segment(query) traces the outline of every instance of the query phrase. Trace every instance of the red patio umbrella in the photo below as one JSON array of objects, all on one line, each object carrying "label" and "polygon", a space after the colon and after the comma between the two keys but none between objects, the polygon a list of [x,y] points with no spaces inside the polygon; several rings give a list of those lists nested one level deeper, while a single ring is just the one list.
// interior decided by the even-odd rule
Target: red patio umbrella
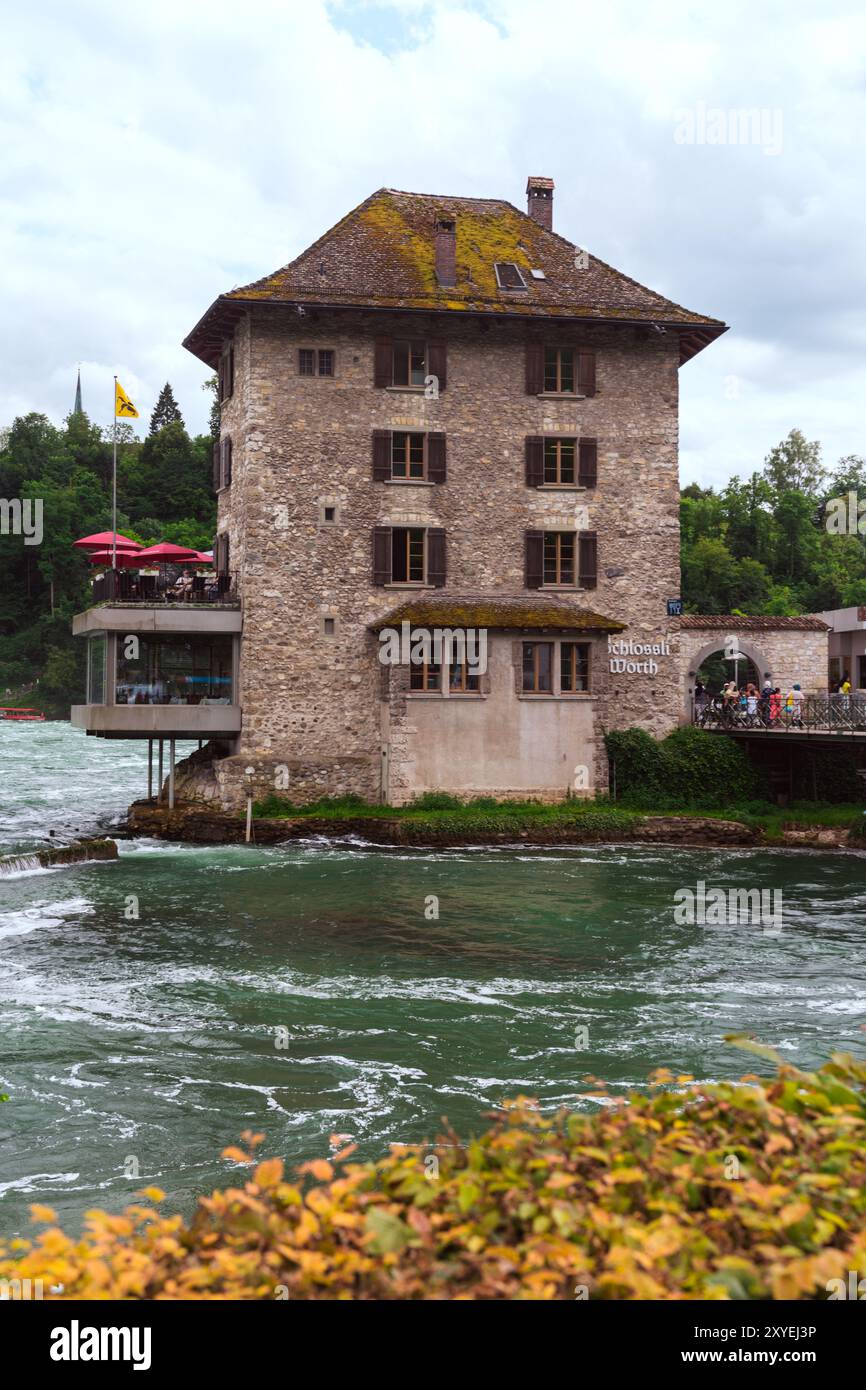
[{"label": "red patio umbrella", "polygon": [[139,551],[143,548],[139,543],[118,533],[115,541],[112,531],[104,531],[76,540],[73,544],[74,548],[99,551],[112,548],[113,539],[116,550],[133,551]]},{"label": "red patio umbrella", "polygon": [[[138,553],[119,549],[116,551],[115,564],[117,568],[127,567],[132,568],[138,568],[140,564]],[[112,550],[106,550],[89,552],[88,559],[92,565],[112,566]]]},{"label": "red patio umbrella", "polygon": [[176,561],[179,563],[185,564],[213,566],[213,556],[202,552],[193,552],[189,559]]},{"label": "red patio umbrella", "polygon": [[188,547],[179,546],[172,543],[160,542],[160,543],[138,551],[137,558],[143,561],[162,563],[179,563],[188,562],[198,555],[198,552]]}]

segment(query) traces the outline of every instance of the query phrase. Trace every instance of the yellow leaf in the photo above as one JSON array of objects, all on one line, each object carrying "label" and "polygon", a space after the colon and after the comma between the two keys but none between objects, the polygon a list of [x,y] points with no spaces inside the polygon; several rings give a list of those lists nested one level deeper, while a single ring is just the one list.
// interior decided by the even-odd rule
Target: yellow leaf
[{"label": "yellow leaf", "polygon": [[36,1203],[30,1205],[31,1218],[36,1222],[50,1224],[57,1221],[57,1215],[54,1209],[42,1204]]},{"label": "yellow leaf", "polygon": [[251,1156],[236,1146],[230,1146],[222,1151],[222,1157],[230,1160],[236,1163],[245,1165],[251,1163]]},{"label": "yellow leaf", "polygon": [[262,1188],[273,1187],[279,1183],[283,1175],[283,1163],[280,1157],[262,1161],[257,1167],[254,1174],[255,1182]]}]

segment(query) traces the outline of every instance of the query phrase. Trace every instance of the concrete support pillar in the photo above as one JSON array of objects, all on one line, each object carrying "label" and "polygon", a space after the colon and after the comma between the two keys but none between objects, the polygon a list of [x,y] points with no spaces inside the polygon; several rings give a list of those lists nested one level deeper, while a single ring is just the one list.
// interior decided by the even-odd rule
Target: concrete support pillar
[{"label": "concrete support pillar", "polygon": [[148,801],[152,800],[153,790],[153,739],[148,739]]},{"label": "concrete support pillar", "polygon": [[158,752],[158,791],[157,798],[158,804],[162,804],[163,788],[163,766],[164,740],[160,737]]},{"label": "concrete support pillar", "polygon": [[170,738],[169,745],[169,810],[173,810],[175,802],[175,740]]}]

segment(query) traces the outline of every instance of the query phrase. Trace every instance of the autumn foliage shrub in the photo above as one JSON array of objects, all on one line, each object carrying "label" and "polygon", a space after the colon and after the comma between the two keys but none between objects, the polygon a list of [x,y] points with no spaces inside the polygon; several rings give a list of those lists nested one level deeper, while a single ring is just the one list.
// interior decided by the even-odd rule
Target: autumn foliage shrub
[{"label": "autumn foliage shrub", "polygon": [[[866,1064],[837,1053],[815,1074],[780,1064],[775,1079],[697,1086],[688,1078],[658,1072],[647,1090],[615,1102],[596,1086],[605,1103],[598,1113],[542,1115],[530,1100],[513,1101],[484,1134],[464,1145],[451,1133],[433,1147],[397,1147],[378,1164],[352,1162],[352,1149],[305,1164],[289,1182],[277,1157],[254,1164],[252,1152],[260,1136],[248,1135],[246,1150],[228,1149],[224,1157],[251,1168],[239,1184],[201,1199],[191,1221],[161,1213],[162,1192],[149,1188],[122,1216],[91,1212],[82,1239],[67,1238],[46,1207],[32,1210],[47,1227],[34,1244],[14,1240],[0,1250],[0,1278],[43,1278],[47,1296],[69,1299],[575,1299],[826,1299],[831,1282],[866,1273]],[[777,1064],[775,1054],[742,1038],[735,1041]]]}]

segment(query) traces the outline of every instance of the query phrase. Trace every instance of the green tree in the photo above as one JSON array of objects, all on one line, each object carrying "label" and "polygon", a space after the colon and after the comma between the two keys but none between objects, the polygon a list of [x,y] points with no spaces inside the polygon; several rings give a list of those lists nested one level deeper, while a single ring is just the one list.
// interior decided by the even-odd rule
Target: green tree
[{"label": "green tree", "polygon": [[150,419],[149,437],[151,437],[170,424],[178,423],[184,428],[184,423],[170,383],[166,382],[159,395]]},{"label": "green tree", "polygon": [[818,441],[807,441],[800,430],[792,429],[788,436],[770,451],[764,462],[764,474],[777,497],[788,491],[797,491],[812,495],[820,495],[826,482],[826,471],[821,462],[821,447]]}]

